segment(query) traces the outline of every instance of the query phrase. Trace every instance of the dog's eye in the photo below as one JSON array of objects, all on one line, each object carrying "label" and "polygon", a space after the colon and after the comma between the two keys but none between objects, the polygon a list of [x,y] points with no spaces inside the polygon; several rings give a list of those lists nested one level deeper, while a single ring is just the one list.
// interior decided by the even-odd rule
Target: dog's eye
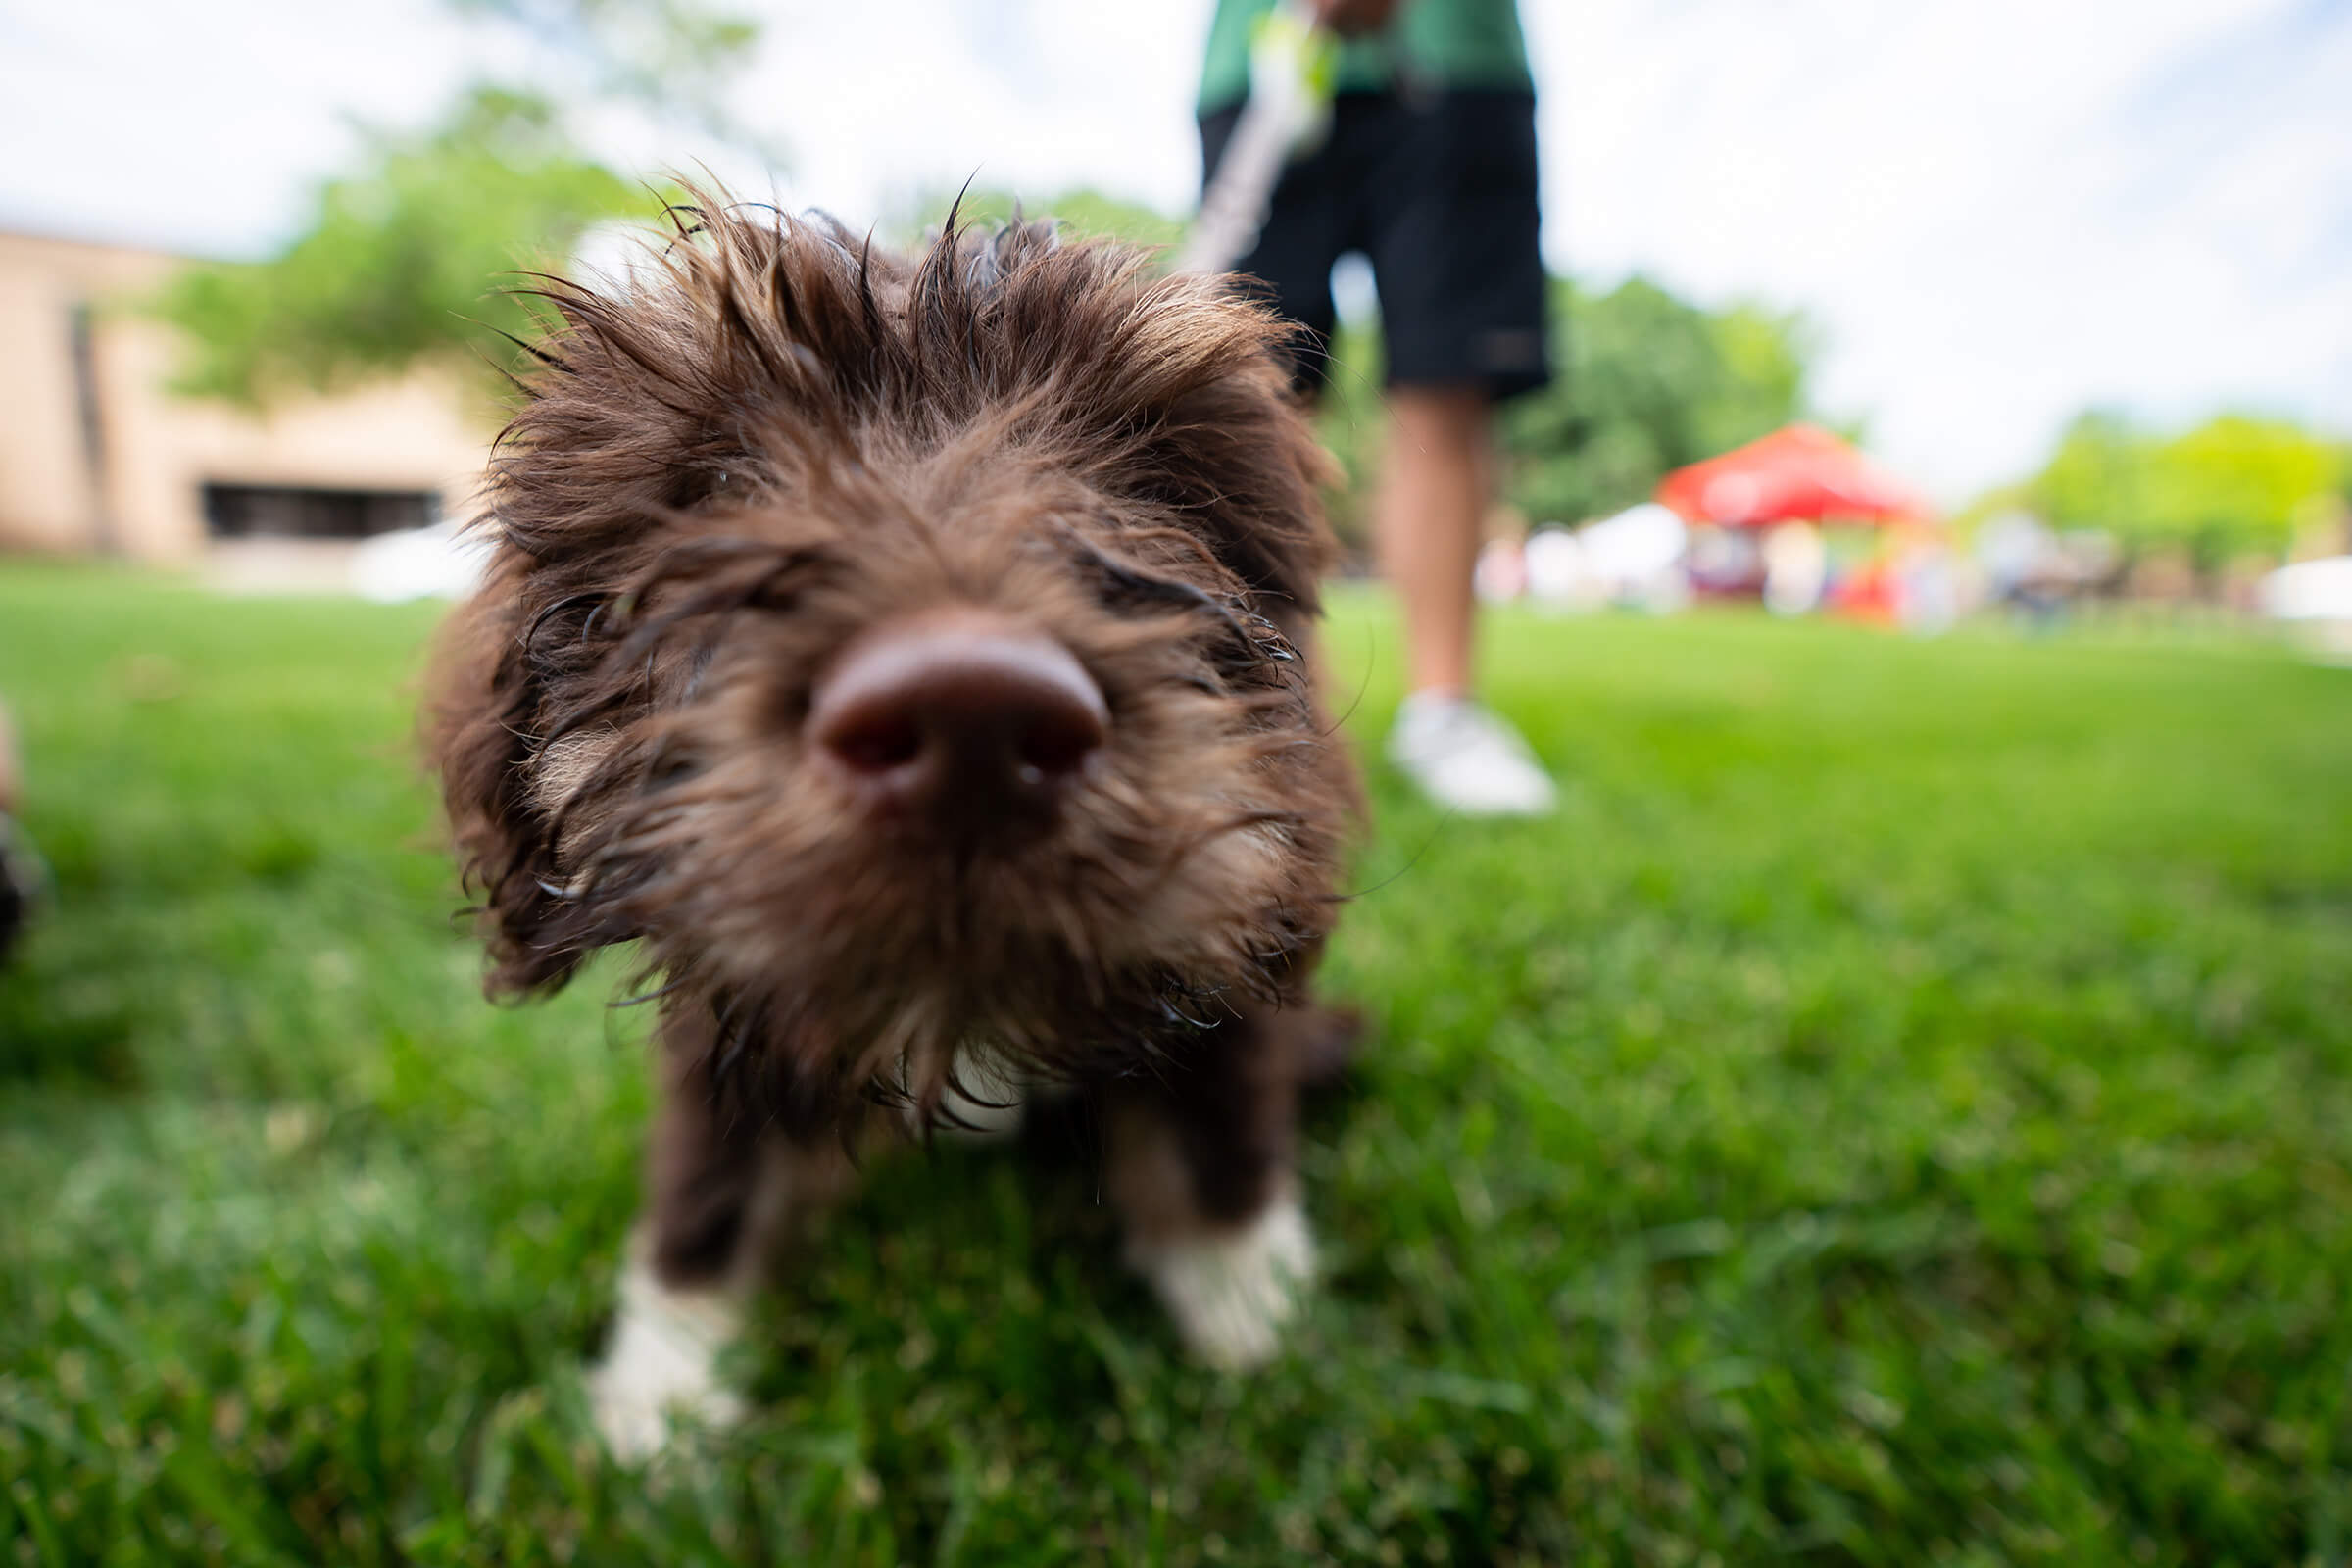
[{"label": "dog's eye", "polygon": [[1155,576],[1103,554],[1092,553],[1086,564],[1094,569],[1102,599],[1113,608],[1125,610],[1151,605],[1183,610],[1217,612],[1222,609],[1214,595],[1195,585],[1178,580]]},{"label": "dog's eye", "polygon": [[701,757],[681,747],[673,747],[664,750],[651,761],[644,775],[644,787],[649,792],[669,788],[698,776],[706,770],[707,764]]}]

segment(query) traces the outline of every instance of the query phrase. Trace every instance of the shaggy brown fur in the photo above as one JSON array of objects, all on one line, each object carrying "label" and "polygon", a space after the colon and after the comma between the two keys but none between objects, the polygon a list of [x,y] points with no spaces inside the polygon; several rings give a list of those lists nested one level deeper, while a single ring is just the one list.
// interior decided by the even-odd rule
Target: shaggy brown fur
[{"label": "shaggy brown fur", "polygon": [[[805,1159],[854,1134],[873,1102],[900,1101],[936,1119],[961,1052],[1078,1086],[1180,1152],[1187,1189],[1136,1223],[1170,1231],[1250,1216],[1283,1180],[1297,1079],[1329,1029],[1307,990],[1327,931],[1353,780],[1309,678],[1317,575],[1332,554],[1316,496],[1327,463],[1287,392],[1275,320],[1207,277],[1154,277],[1134,252],[1057,242],[1048,224],[946,233],[917,260],[882,253],[832,223],[709,204],[690,213],[659,269],[616,295],[551,280],[544,293],[561,317],[490,473],[496,555],[483,590],[453,619],[432,683],[428,738],[468,877],[483,893],[494,994],[553,991],[599,947],[637,941],[660,1002],[669,1099],[653,1162],[655,1261],[670,1279],[734,1267],[766,1156],[779,1140]],[[1052,638],[1076,657],[1109,708],[1108,738],[1050,832],[958,848],[864,820],[803,734],[812,693],[836,653],[870,627],[953,606],[986,611]]]}]

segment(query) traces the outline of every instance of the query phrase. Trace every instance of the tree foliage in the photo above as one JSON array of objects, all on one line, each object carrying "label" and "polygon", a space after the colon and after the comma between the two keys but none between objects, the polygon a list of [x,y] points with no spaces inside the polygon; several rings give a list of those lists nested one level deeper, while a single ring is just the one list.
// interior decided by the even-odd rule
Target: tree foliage
[{"label": "tree foliage", "polygon": [[262,407],[291,392],[331,390],[428,364],[504,368],[539,325],[516,274],[561,265],[590,227],[611,218],[648,216],[662,198],[582,151],[564,122],[567,106],[624,103],[739,145],[757,146],[723,110],[723,88],[758,37],[758,24],[683,0],[451,0],[456,9],[517,24],[533,43],[534,85],[478,84],[465,92],[437,123],[416,132],[367,131],[356,167],[320,184],[302,231],[261,264],[204,263],[182,270],[152,304],[155,314],[181,329],[187,348],[172,386],[183,394]]},{"label": "tree foliage", "polygon": [[1553,283],[1555,381],[1508,407],[1502,425],[1511,499],[1536,519],[1573,521],[1609,514],[1649,498],[1663,474],[1769,432],[1803,415],[1809,335],[1801,318],[1745,304],[1711,313],[1638,275],[1605,294],[1592,294],[1563,278]]},{"label": "tree foliage", "polygon": [[727,107],[727,89],[761,34],[760,22],[683,0],[449,0],[455,10],[511,22],[554,60],[571,68],[573,90],[593,98],[631,103],[666,121],[687,125],[719,141],[751,150],[772,161],[782,161],[762,135],[740,121]]},{"label": "tree foliage", "polygon": [[189,346],[173,389],[259,407],[292,390],[322,391],[404,370],[418,362],[508,363],[511,335],[527,338],[536,328],[528,301],[500,286],[518,271],[561,261],[587,226],[602,218],[649,206],[648,195],[571,149],[546,101],[489,87],[469,92],[446,123],[413,136],[372,133],[361,169],[321,185],[304,232],[265,264],[204,263],[178,272],[157,305],[163,318],[183,329]]},{"label": "tree foliage", "polygon": [[1087,187],[1075,187],[1051,196],[1021,195],[996,188],[971,186],[956,191],[932,191],[916,204],[912,222],[891,225],[906,244],[920,244],[938,231],[952,208],[960,221],[988,224],[1004,222],[1017,215],[1030,219],[1052,218],[1072,237],[1107,237],[1153,249],[1170,249],[1183,237],[1184,222],[1152,207]]},{"label": "tree foliage", "polygon": [[2277,553],[2288,544],[2298,521],[2352,481],[2352,449],[2287,420],[2226,413],[2174,435],[2150,430],[2111,412],[2092,411],[2071,423],[2049,462],[2025,487],[2025,498],[2056,527],[2105,529],[2133,547],[2184,546],[2209,564],[2242,553]]}]

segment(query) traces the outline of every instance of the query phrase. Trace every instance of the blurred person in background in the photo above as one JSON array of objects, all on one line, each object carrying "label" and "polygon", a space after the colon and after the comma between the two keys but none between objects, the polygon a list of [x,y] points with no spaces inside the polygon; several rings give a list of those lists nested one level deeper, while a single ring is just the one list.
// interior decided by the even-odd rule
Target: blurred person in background
[{"label": "blurred person in background", "polygon": [[[1552,808],[1555,787],[1512,725],[1475,700],[1475,570],[1483,520],[1494,496],[1494,407],[1548,380],[1544,274],[1540,255],[1534,88],[1514,0],[1305,0],[1313,21],[1340,36],[1328,136],[1283,172],[1254,243],[1231,268],[1267,284],[1275,307],[1303,329],[1294,374],[1303,396],[1317,397],[1327,372],[1336,314],[1329,278],[1336,260],[1352,251],[1367,256],[1377,282],[1386,347],[1390,427],[1374,520],[1379,564],[1402,603],[1407,692],[1388,743],[1391,760],[1437,802],[1468,814],[1534,815]],[[1199,106],[1205,178],[1213,181],[1250,93],[1251,37],[1278,0],[1219,0],[1210,28]]]}]

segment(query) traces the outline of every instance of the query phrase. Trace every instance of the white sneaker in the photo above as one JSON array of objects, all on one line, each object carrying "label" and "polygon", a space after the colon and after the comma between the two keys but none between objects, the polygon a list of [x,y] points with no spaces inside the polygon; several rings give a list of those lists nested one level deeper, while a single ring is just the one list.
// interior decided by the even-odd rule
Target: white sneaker
[{"label": "white sneaker", "polygon": [[1556,788],[1517,731],[1505,720],[1471,700],[1453,695],[1424,693],[1408,697],[1400,708],[1387,744],[1391,760],[1436,802],[1467,815],[1533,816],[1548,813],[1555,806]]}]

